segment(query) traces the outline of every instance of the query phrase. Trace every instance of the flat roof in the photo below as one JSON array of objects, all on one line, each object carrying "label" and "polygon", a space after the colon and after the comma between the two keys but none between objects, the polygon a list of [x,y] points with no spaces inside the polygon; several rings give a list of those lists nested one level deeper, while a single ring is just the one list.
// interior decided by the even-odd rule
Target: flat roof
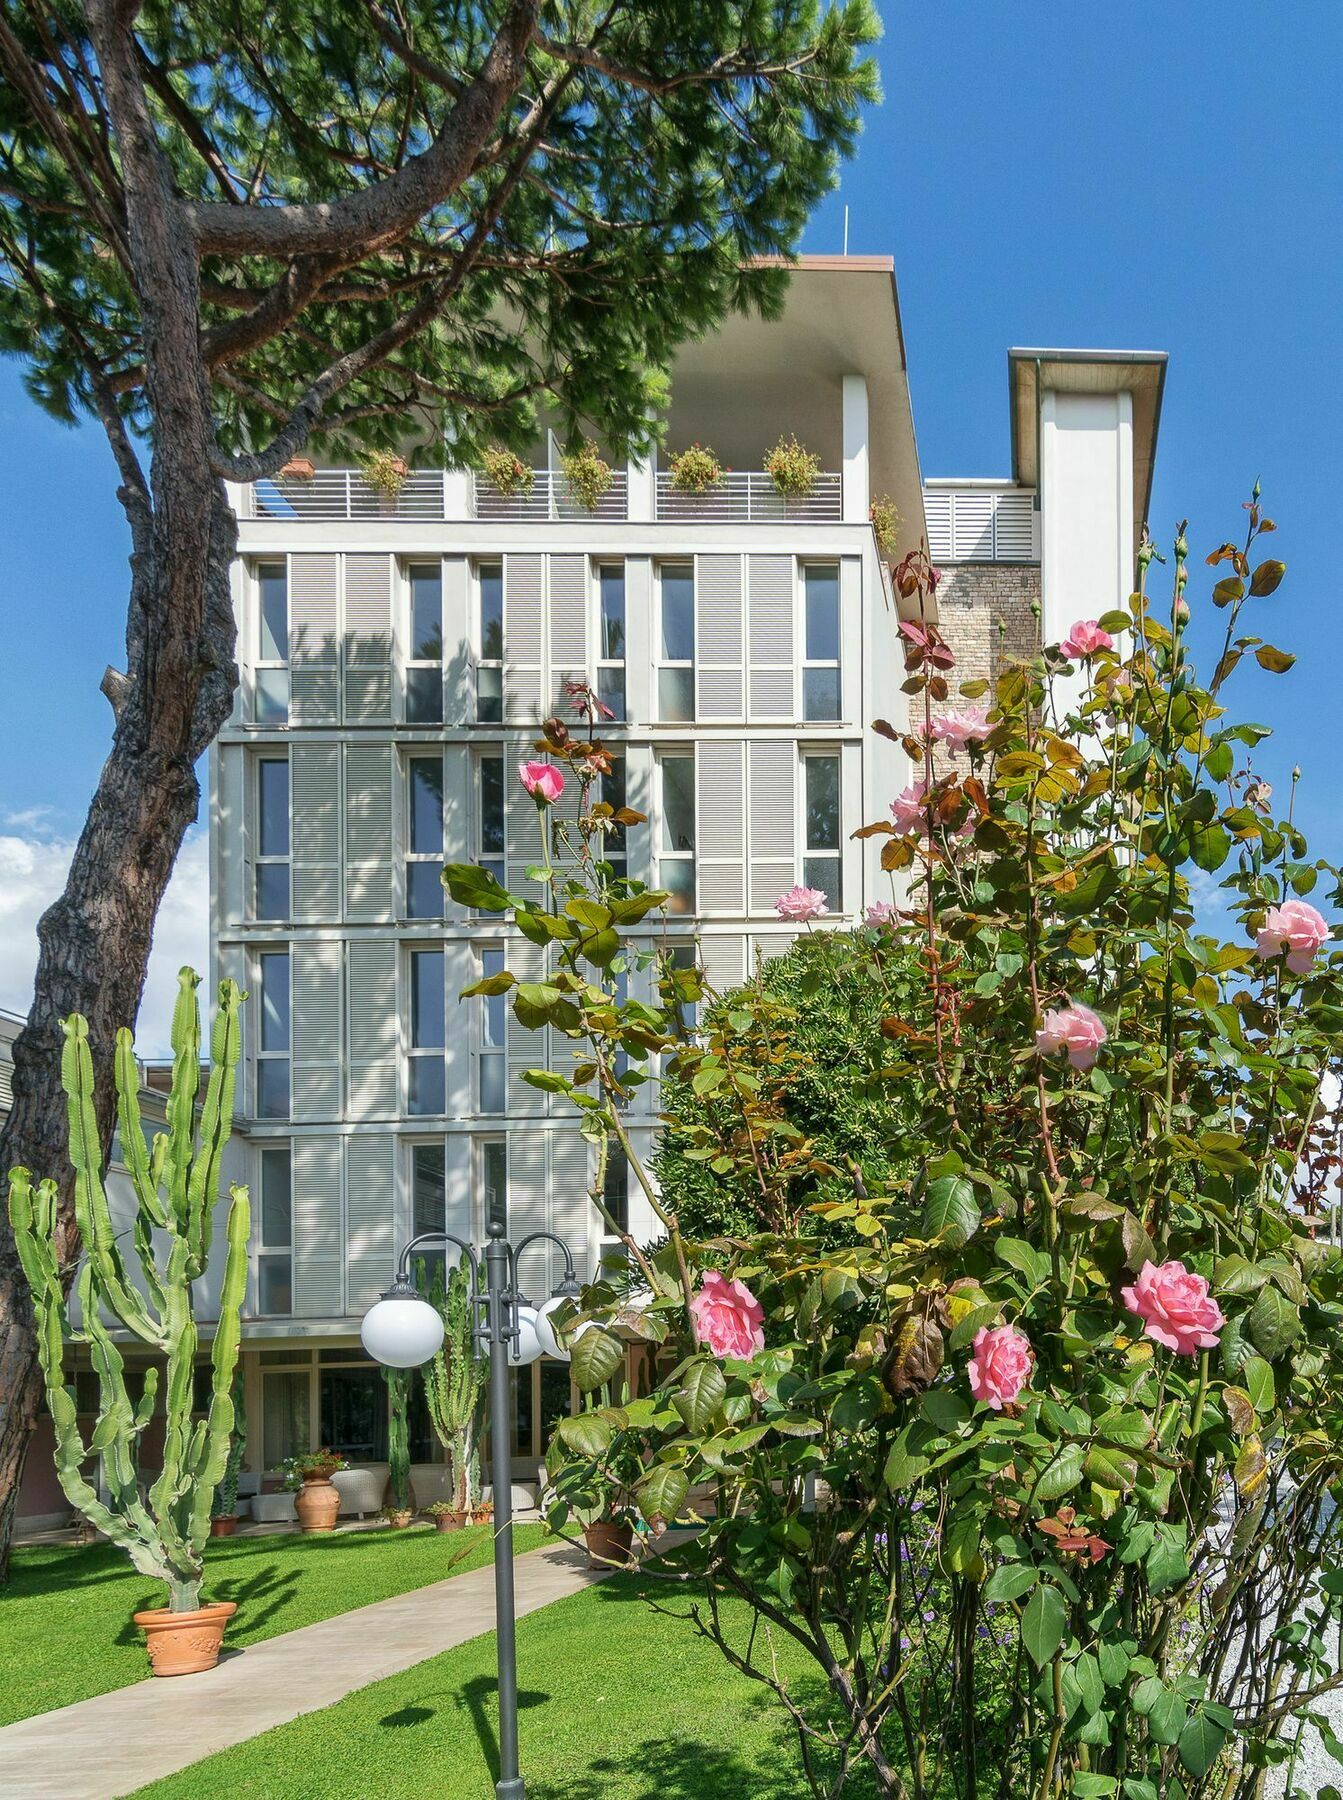
[{"label": "flat roof", "polygon": [[1042,388],[1065,392],[1100,393],[1131,392],[1133,399],[1133,489],[1139,530],[1148,517],[1168,356],[1165,351],[1129,349],[1081,349],[1013,347],[1008,354],[1013,477],[1022,486],[1037,488],[1039,476],[1039,395]]}]

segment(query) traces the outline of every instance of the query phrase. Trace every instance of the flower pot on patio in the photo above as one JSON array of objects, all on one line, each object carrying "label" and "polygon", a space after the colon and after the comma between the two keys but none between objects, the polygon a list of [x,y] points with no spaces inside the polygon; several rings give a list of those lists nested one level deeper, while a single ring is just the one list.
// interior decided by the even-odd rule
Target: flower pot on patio
[{"label": "flower pot on patio", "polygon": [[386,1512],[387,1521],[392,1528],[403,1529],[410,1526],[415,1516],[413,1509],[409,1508],[388,1508]]},{"label": "flower pot on patio", "polygon": [[461,1529],[467,1521],[467,1515],[462,1512],[450,1510],[433,1514],[435,1529],[441,1532],[446,1532]]},{"label": "flower pot on patio", "polygon": [[211,1519],[209,1531],[212,1538],[224,1538],[234,1536],[238,1521],[238,1514],[216,1516]]},{"label": "flower pot on patio", "polygon": [[633,1540],[633,1526],[627,1521],[603,1519],[584,1527],[584,1536],[591,1565],[599,1567],[627,1563],[630,1558]]},{"label": "flower pot on patio", "polygon": [[214,1668],[218,1661],[226,1624],[236,1610],[236,1602],[218,1602],[187,1612],[174,1612],[164,1607],[136,1612],[132,1621],[144,1631],[153,1674],[162,1677],[202,1672]]},{"label": "flower pot on patio", "polygon": [[306,1475],[295,1497],[295,1509],[303,1533],[329,1532],[334,1530],[340,1506],[340,1494],[327,1475]]}]

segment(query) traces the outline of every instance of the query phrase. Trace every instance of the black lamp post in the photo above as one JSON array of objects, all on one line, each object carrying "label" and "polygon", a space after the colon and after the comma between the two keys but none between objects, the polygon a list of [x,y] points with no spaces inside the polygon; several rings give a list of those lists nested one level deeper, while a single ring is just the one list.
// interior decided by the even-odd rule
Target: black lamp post
[{"label": "black lamp post", "polygon": [[552,1300],[576,1299],[581,1292],[569,1246],[555,1233],[531,1232],[515,1249],[506,1241],[504,1225],[491,1221],[483,1254],[485,1282],[481,1287],[480,1259],[468,1243],[445,1231],[418,1234],[403,1248],[393,1285],[366,1314],[360,1332],[365,1347],[377,1362],[404,1369],[425,1364],[440,1348],[444,1332],[442,1317],[415,1289],[410,1279],[412,1253],[423,1246],[445,1244],[455,1246],[469,1261],[476,1341],[488,1347],[490,1372],[491,1454],[494,1513],[494,1561],[499,1717],[499,1778],[495,1788],[497,1800],[526,1800],[525,1785],[519,1772],[511,1485],[509,1367],[528,1365],[542,1353],[542,1339],[528,1320],[529,1343],[524,1352],[521,1307],[527,1304],[518,1286],[517,1269],[524,1251],[542,1239],[557,1245],[565,1259],[565,1275],[552,1294]]}]

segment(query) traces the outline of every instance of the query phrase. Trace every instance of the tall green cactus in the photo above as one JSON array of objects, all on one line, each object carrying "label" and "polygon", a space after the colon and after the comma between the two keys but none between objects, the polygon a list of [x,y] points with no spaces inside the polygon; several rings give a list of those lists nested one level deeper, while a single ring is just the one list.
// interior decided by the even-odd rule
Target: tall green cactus
[{"label": "tall green cactus", "polygon": [[444,1343],[424,1370],[429,1415],[436,1434],[447,1452],[453,1508],[463,1512],[475,1506],[479,1496],[479,1444],[487,1366],[477,1352],[470,1275],[465,1265],[460,1262],[447,1278],[446,1290],[437,1271],[428,1297],[443,1316],[445,1327]]},{"label": "tall green cactus", "polygon": [[[131,1235],[143,1291],[128,1271],[104,1190],[87,1021],[77,1013],[66,1020],[61,1080],[68,1098],[69,1157],[75,1173],[75,1213],[85,1255],[77,1275],[79,1324],[70,1322],[55,1245],[57,1183],[18,1167],[10,1171],[9,1210],[21,1262],[34,1299],[48,1407],[54,1424],[57,1474],[70,1504],[126,1552],[137,1569],[166,1583],[173,1612],[198,1608],[212,1495],[225,1469],[234,1422],[232,1394],[247,1270],[249,1205],[246,1187],[232,1187],[227,1223],[224,1275],[212,1348],[212,1392],[206,1419],[193,1420],[193,1375],[198,1339],[193,1286],[206,1272],[222,1154],[231,1129],[242,994],[234,982],[222,982],[212,1035],[210,1074],[197,1122],[200,1064],[199,976],[184,967],[172,1024],[173,1071],[164,1130],[147,1147],[138,1106],[139,1073],[129,1029],[116,1033],[115,1072],[120,1138],[138,1204]],[[66,1342],[87,1344],[100,1389],[97,1423],[86,1443],[78,1427],[74,1390],[66,1384],[64,1357]],[[161,1472],[145,1494],[139,1482],[139,1443],[156,1410],[162,1367],[165,1419]],[[117,1332],[128,1332],[156,1353],[138,1405],[131,1404]],[[82,1470],[90,1458],[100,1458],[106,1501]]]},{"label": "tall green cactus", "polygon": [[399,1368],[383,1368],[390,1398],[388,1443],[389,1467],[389,1505],[394,1512],[408,1509],[411,1504],[409,1435],[409,1404],[413,1371]]},{"label": "tall green cactus", "polygon": [[240,1369],[235,1376],[232,1388],[234,1422],[223,1474],[215,1492],[211,1510],[211,1518],[233,1518],[236,1514],[239,1483],[247,1440],[247,1427],[243,1376]]}]

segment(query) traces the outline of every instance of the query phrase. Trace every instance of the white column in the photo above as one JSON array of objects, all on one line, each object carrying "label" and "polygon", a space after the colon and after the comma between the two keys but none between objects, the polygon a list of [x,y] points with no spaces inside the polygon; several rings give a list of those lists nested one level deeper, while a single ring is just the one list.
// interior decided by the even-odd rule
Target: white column
[{"label": "white column", "polygon": [[869,430],[867,381],[862,375],[847,375],[842,378],[842,515],[845,523],[863,523],[869,519],[870,497],[868,438]]},{"label": "white column", "polygon": [[656,488],[657,454],[656,445],[652,445],[642,457],[631,456],[627,464],[627,517],[630,522],[652,522],[656,517]]},{"label": "white column", "polygon": [[472,470],[462,467],[448,467],[443,472],[444,519],[452,521],[465,520],[474,516],[474,483]]}]

